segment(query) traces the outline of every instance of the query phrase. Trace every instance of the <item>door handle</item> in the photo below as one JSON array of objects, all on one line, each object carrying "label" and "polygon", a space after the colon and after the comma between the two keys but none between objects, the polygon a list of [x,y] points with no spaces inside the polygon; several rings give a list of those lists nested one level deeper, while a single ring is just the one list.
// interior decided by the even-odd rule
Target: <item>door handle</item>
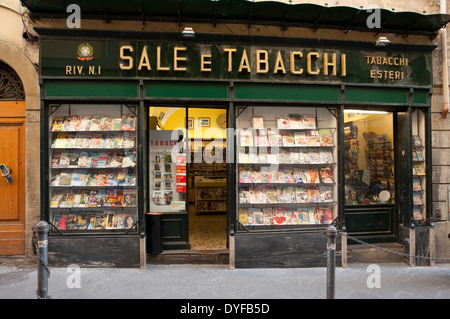
[{"label": "door handle", "polygon": [[12,182],[12,179],[11,174],[10,176],[12,170],[4,164],[0,164],[0,167],[1,175],[6,178],[7,182]]}]

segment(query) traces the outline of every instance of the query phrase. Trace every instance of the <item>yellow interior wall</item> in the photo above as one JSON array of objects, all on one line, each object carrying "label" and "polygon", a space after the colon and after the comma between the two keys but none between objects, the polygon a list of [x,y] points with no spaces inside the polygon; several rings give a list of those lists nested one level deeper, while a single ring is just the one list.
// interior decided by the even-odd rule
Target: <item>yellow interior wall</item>
[{"label": "yellow interior wall", "polygon": [[[218,127],[217,120],[219,116],[226,113],[226,109],[224,109],[189,108],[189,113],[188,117],[194,118],[194,129],[189,131],[189,138],[222,139],[226,139],[226,130]],[[183,128],[185,127],[186,119],[186,111],[184,107],[174,111],[174,108],[162,107],[150,107],[150,116],[158,116],[162,111],[166,114],[163,120],[164,130],[171,130]],[[210,118],[210,127],[199,127],[198,122],[199,118],[206,118]],[[211,128],[215,130],[207,130]]]},{"label": "yellow interior wall", "polygon": [[358,137],[360,149],[361,150],[358,159],[358,165],[360,169],[367,169],[367,156],[365,153],[367,146],[363,134],[365,132],[373,132],[377,134],[386,134],[390,141],[393,149],[394,145],[393,134],[393,116],[391,112],[387,114],[368,114],[351,118],[348,117],[348,114],[344,114],[344,121],[347,122],[353,121],[358,128]]}]

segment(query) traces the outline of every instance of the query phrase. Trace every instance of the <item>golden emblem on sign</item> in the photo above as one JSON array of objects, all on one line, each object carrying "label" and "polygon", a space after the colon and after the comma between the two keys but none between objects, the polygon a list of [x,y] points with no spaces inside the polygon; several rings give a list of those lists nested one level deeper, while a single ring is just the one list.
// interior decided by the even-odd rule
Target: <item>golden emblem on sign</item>
[{"label": "golden emblem on sign", "polygon": [[92,59],[93,57],[93,47],[88,43],[83,43],[79,45],[77,50],[78,58],[79,60],[84,61],[88,61]]}]

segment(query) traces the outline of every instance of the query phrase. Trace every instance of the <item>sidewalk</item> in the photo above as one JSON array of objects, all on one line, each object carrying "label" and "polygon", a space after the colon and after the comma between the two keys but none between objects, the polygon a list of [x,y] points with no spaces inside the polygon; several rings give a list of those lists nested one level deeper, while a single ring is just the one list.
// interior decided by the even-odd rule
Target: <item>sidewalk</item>
[{"label": "sidewalk", "polygon": [[[74,277],[76,273],[64,268],[51,268],[48,296],[52,299],[229,299],[325,299],[327,285],[326,268],[278,269],[241,269],[231,270],[223,266],[201,265],[147,265],[146,269],[83,268],[79,269],[79,277]],[[405,264],[378,264],[380,275],[380,288],[368,288],[367,280],[373,283],[373,270],[368,271],[369,264],[352,263],[346,268],[336,268],[336,299],[450,299],[450,264],[438,264],[433,267],[410,267]],[[36,269],[30,265],[20,268],[16,266],[0,266],[0,299],[36,299],[37,277]],[[81,288],[68,288],[77,284],[78,282]]]}]

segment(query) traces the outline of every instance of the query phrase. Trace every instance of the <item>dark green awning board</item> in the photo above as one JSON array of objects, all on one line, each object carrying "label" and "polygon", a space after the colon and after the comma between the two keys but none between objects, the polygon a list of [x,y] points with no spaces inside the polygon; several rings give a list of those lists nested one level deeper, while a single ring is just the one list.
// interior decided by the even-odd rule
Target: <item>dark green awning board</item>
[{"label": "dark green awning board", "polygon": [[70,14],[66,12],[68,4],[76,4],[80,6],[82,18],[89,18],[111,20],[174,21],[181,23],[189,22],[234,23],[278,25],[282,27],[296,26],[316,29],[327,28],[350,30],[417,34],[434,33],[447,24],[450,20],[450,15],[444,14],[422,14],[411,12],[395,12],[381,8],[381,29],[369,29],[366,21],[373,12],[363,9],[341,6],[328,7],[312,4],[289,4],[276,1],[266,1],[254,2],[247,0],[136,0],[113,0],[103,1],[81,0],[66,1],[60,0],[21,0],[22,4],[26,6],[35,17],[66,17]]},{"label": "dark green awning board", "polygon": [[58,80],[47,80],[45,83],[45,96],[48,98],[87,98],[85,97],[94,98],[138,98],[138,83],[135,81],[88,81],[66,80],[62,81]]}]

